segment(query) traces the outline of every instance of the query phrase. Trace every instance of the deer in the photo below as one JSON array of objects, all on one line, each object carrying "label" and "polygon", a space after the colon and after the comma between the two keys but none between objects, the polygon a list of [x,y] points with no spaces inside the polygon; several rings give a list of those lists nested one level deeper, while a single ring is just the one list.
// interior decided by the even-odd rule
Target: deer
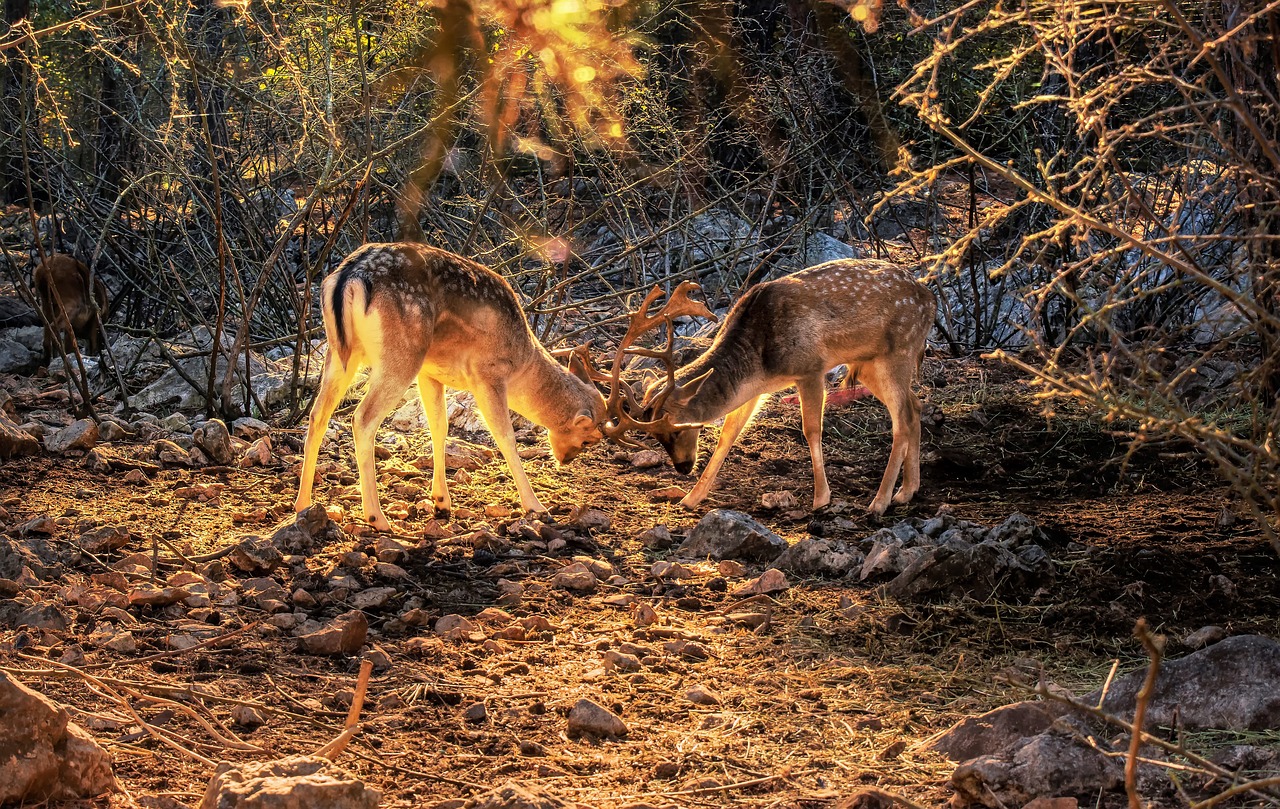
[{"label": "deer", "polygon": [[296,512],[310,507],[319,447],[334,411],[360,367],[370,368],[367,390],[351,420],[364,519],[378,531],[392,530],[378,499],[373,441],[377,429],[416,377],[432,445],[433,467],[431,494],[437,514],[452,510],[445,474],[448,422],[445,405],[445,387],[470,391],[514,481],[524,511],[546,514],[526,475],[517,452],[511,409],[548,430],[551,452],[559,464],[567,464],[583,450],[603,439],[605,400],[580,366],[571,371],[556,361],[532,333],[512,287],[500,274],[464,257],[419,243],[368,243],[351,254],[322,283],[321,302],[328,349],[323,362],[320,388],[309,416]]},{"label": "deer", "polygon": [[[55,345],[61,347],[64,352],[72,350],[73,344],[83,344],[89,354],[99,354],[101,347],[101,317],[107,312],[108,298],[107,289],[100,278],[93,277],[87,266],[69,254],[53,253],[40,262],[33,273],[33,283],[45,325],[42,352],[42,365],[50,363]],[[92,276],[92,298],[89,291]]]},{"label": "deer", "polygon": [[[844,384],[857,380],[888,408],[892,422],[892,448],[880,485],[867,511],[880,517],[892,502],[905,505],[915,495],[920,483],[920,401],[912,390],[913,378],[919,373],[936,309],[936,296],[904,268],[881,260],[839,259],[751,287],[730,310],[708,350],[677,371],[673,359],[673,317],[710,315],[704,306],[688,299],[697,286],[685,281],[658,312],[648,313],[662,292],[655,286],[632,317],[614,359],[605,435],[623,443],[630,429],[649,434],[663,446],[681,475],[693,472],[703,426],[724,417],[717,445],[693,488],[679,502],[693,510],[707,497],[732,446],[769,394],[796,385],[801,410],[802,430],[811,454],[814,481],[813,510],[829,505],[831,497],[821,444],[826,396],[825,373],[843,363],[850,369]],[[619,379],[624,356],[636,354],[663,360],[668,378],[651,382],[642,396]],[[638,336],[666,323],[667,343],[660,351],[633,347]],[[902,486],[892,492],[901,471]]]}]

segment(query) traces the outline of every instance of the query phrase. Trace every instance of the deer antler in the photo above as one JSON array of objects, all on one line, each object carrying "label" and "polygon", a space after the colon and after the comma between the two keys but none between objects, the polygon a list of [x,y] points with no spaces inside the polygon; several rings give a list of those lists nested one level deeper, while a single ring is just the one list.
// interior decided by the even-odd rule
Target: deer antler
[{"label": "deer antler", "polygon": [[[674,430],[686,425],[676,424],[669,414],[648,422],[635,419],[631,414],[642,407],[637,403],[634,391],[620,379],[623,361],[626,355],[650,357],[661,360],[667,369],[667,385],[651,405],[657,412],[670,395],[681,390],[675,379],[674,344],[674,318],[681,316],[697,316],[716,321],[716,317],[704,304],[689,297],[690,293],[701,289],[699,285],[691,281],[684,281],[677,286],[663,306],[653,315],[648,314],[650,308],[661,295],[661,289],[656,285],[646,296],[640,307],[631,314],[628,330],[620,342],[609,377],[610,391],[607,403],[607,413],[612,422],[602,428],[607,437],[619,443],[634,446],[639,445],[625,437],[626,430],[652,431],[658,429]],[[633,343],[644,334],[664,323],[667,328],[666,346],[659,350],[634,347]]]}]

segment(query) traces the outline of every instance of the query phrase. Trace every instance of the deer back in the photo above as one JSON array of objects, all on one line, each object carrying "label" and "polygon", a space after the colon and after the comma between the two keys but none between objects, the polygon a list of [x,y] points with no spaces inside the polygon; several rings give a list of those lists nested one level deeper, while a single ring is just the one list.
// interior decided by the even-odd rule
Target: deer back
[{"label": "deer back", "polygon": [[496,273],[468,259],[441,249],[413,243],[374,243],[363,246],[349,256],[326,282],[326,296],[333,312],[333,338],[345,363],[352,350],[348,306],[358,299],[349,292],[358,284],[363,290],[361,315],[376,307],[384,321],[381,339],[428,342],[439,323],[450,316],[466,323],[493,318],[493,329],[486,329],[486,337],[502,345],[494,347],[506,351],[532,350],[532,336],[510,283]]}]

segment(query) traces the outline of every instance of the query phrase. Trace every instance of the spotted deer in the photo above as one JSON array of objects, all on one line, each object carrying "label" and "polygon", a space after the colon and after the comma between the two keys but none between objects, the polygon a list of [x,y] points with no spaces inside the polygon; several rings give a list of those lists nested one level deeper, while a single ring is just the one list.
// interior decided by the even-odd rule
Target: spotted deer
[{"label": "spotted deer", "polygon": [[[649,433],[666,449],[680,474],[693,471],[702,426],[724,416],[724,422],[716,448],[693,489],[680,502],[687,508],[696,508],[707,496],[730,449],[768,394],[795,385],[798,389],[803,431],[811,453],[814,480],[813,509],[828,505],[830,497],[821,443],[826,371],[843,363],[850,368],[846,382],[860,381],[890,410],[894,438],[887,466],[869,511],[878,516],[887,509],[894,484],[903,470],[902,486],[892,498],[894,503],[908,503],[919,487],[920,403],[910,387],[923,359],[926,337],[934,321],[936,299],[932,292],[904,269],[885,261],[848,259],[829,262],[751,288],[732,308],[709,349],[677,372],[671,361],[671,317],[692,313],[686,303],[688,288],[671,297],[678,306],[647,314],[660,292],[656,287],[635,314],[614,363],[606,435],[618,439],[630,428]],[[667,379],[652,383],[642,398],[619,381],[622,355],[629,353],[658,357],[667,362]],[[630,347],[638,336],[665,321],[668,329],[667,345],[661,352]]]},{"label": "spotted deer", "polygon": [[100,318],[106,313],[108,302],[107,290],[100,278],[93,278],[93,297],[89,294],[91,274],[87,266],[72,256],[64,253],[54,253],[45,258],[34,270],[33,283],[45,324],[42,355],[42,364],[47,365],[52,358],[55,346],[59,344],[64,352],[71,352],[73,339],[89,354],[100,354],[101,333]]},{"label": "spotted deer", "polygon": [[378,530],[391,529],[378,500],[373,441],[377,429],[416,376],[431,437],[433,456],[432,495],[436,510],[450,510],[445,460],[448,423],[444,395],[445,387],[470,391],[513,477],[523,509],[533,512],[547,511],[532,489],[518,456],[509,408],[548,429],[552,453],[559,463],[567,463],[584,448],[600,441],[605,402],[597,388],[562,367],[532,334],[511,285],[498,274],[461,256],[418,243],[367,244],[350,255],[322,284],[322,308],[329,349],[325,357],[320,390],[309,417],[300,487],[294,510],[301,511],[310,505],[316,464],[322,438],[334,410],[360,367],[370,367],[368,390],[353,415],[352,430],[365,519]]}]

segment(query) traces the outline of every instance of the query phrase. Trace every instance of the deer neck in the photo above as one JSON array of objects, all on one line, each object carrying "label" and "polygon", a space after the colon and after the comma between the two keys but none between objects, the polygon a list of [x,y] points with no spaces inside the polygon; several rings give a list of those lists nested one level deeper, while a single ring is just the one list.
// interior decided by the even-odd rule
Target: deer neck
[{"label": "deer neck", "polygon": [[705,423],[719,418],[736,409],[758,393],[758,384],[765,378],[758,350],[753,350],[748,341],[733,338],[723,339],[718,338],[709,349],[694,361],[677,372],[677,383],[684,383],[709,371],[713,372],[682,410],[679,417],[684,421]]},{"label": "deer neck", "polygon": [[536,350],[533,356],[520,372],[512,376],[508,383],[508,403],[513,410],[538,425],[547,428],[559,426],[571,421],[575,415],[581,411],[580,392],[575,380],[546,350]]}]

